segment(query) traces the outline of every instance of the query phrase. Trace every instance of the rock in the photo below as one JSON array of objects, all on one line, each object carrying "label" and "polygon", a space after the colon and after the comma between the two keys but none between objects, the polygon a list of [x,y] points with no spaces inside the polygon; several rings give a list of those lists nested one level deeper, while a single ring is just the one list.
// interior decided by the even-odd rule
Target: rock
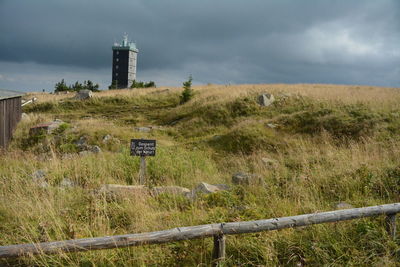
[{"label": "rock", "polygon": [[30,128],[29,133],[30,136],[36,135],[41,133],[48,134],[52,133],[54,130],[58,129],[63,122],[63,121],[57,119],[52,122],[45,123],[36,125],[36,126]]},{"label": "rock", "polygon": [[341,202],[335,205],[336,210],[337,209],[349,209],[354,208],[352,205],[345,202]]},{"label": "rock", "polygon": [[108,184],[104,184],[106,185],[102,185],[99,191],[102,193],[114,195],[128,196],[131,195],[145,195],[149,194],[149,189],[143,185],[136,185],[138,186],[128,185]]},{"label": "rock", "polygon": [[84,150],[85,151],[80,151],[79,154],[79,156],[86,156],[92,154],[93,154],[93,152]]},{"label": "rock", "polygon": [[109,134],[105,135],[107,136],[104,136],[102,141],[103,143],[107,143],[114,138]]},{"label": "rock", "polygon": [[272,94],[266,93],[264,93],[258,96],[258,103],[262,106],[268,106],[272,104],[275,100],[274,96]]},{"label": "rock", "polygon": [[195,195],[200,193],[207,194],[214,193],[220,191],[224,191],[229,189],[229,186],[220,184],[214,185],[201,182],[202,183],[198,184],[196,188],[192,191],[192,195]]},{"label": "rock", "polygon": [[75,186],[75,183],[71,180],[67,178],[65,178],[60,182],[59,186],[63,188],[70,188]]},{"label": "rock", "polygon": [[85,89],[86,90],[81,90],[76,94],[75,98],[79,100],[85,100],[93,97],[93,92],[91,90]]},{"label": "rock", "polygon": [[32,174],[32,178],[33,180],[39,187],[44,188],[49,187],[49,185],[46,180],[46,172],[42,170],[37,170]]},{"label": "rock", "polygon": [[262,162],[266,165],[264,166],[271,167],[277,167],[278,165],[278,161],[276,160],[264,157],[265,158],[261,158]]},{"label": "rock", "polygon": [[36,171],[32,174],[32,178],[35,180],[45,179],[46,173],[46,172],[42,170],[38,170]]},{"label": "rock", "polygon": [[65,153],[67,154],[63,154],[61,157],[62,160],[66,160],[75,158],[77,155],[78,154],[72,153]]},{"label": "rock", "polygon": [[135,127],[134,129],[139,132],[145,132],[146,133],[151,131],[151,128],[149,127]]},{"label": "rock", "polygon": [[82,146],[87,145],[87,138],[85,136],[81,136],[78,140],[73,143],[76,144],[78,146]]},{"label": "rock", "polygon": [[101,152],[102,152],[100,147],[96,145],[95,145],[90,148],[90,152],[92,152],[96,154],[100,153]]},{"label": "rock", "polygon": [[174,195],[181,195],[185,196],[189,194],[190,194],[191,191],[187,188],[182,187],[178,186],[160,186],[152,188],[151,193],[152,195],[156,196],[161,194],[166,193]]},{"label": "rock", "polygon": [[277,125],[272,123],[268,123],[265,125],[269,128],[273,129],[277,127]]},{"label": "rock", "polygon": [[232,183],[234,184],[241,185],[260,184],[263,182],[261,178],[258,175],[241,172],[236,172],[232,177]]},{"label": "rock", "polygon": [[25,121],[29,120],[29,115],[26,113],[22,113],[21,116],[21,120]]}]

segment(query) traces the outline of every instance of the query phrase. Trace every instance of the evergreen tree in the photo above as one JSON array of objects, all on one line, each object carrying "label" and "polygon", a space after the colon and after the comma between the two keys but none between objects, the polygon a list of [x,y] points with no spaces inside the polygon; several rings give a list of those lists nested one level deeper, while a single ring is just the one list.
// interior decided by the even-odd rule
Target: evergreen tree
[{"label": "evergreen tree", "polygon": [[193,97],[194,93],[192,87],[191,89],[192,83],[192,77],[190,74],[188,81],[184,82],[183,83],[183,87],[184,89],[180,97],[180,103],[183,104],[187,102]]}]

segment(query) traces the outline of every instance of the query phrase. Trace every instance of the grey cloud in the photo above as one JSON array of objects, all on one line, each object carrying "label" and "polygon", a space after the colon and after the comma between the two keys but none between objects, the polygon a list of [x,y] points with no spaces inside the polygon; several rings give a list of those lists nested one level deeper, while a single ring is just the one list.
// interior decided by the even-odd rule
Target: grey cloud
[{"label": "grey cloud", "polygon": [[[111,65],[111,45],[126,32],[137,42],[139,50],[138,63],[138,76],[153,79],[168,76],[178,79],[192,72],[197,82],[232,82],[237,83],[280,82],[369,83],[388,86],[399,86],[400,81],[395,71],[400,62],[400,54],[398,46],[400,39],[400,2],[396,0],[366,1],[353,0],[345,1],[312,0],[308,1],[282,0],[267,1],[263,0],[240,1],[236,0],[202,1],[192,1],[172,0],[168,1],[86,0],[54,1],[2,0],[0,6],[0,62],[25,64],[31,62],[50,67],[54,66],[84,69],[103,72]],[[369,77],[370,73],[376,73],[375,78]]]}]

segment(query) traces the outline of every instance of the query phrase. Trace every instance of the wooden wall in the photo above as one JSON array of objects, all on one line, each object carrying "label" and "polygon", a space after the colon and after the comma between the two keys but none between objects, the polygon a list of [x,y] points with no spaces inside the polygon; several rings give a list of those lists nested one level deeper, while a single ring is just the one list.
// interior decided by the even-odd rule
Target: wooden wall
[{"label": "wooden wall", "polygon": [[16,97],[12,98],[4,99],[0,100],[0,148],[7,148],[8,145],[12,137],[13,132],[21,118],[22,111],[21,102],[21,97]]}]

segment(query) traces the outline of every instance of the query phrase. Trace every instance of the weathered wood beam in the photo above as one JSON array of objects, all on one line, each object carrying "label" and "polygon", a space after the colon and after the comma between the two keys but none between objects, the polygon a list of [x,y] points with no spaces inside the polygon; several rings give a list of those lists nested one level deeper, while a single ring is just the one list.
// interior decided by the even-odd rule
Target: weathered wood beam
[{"label": "weathered wood beam", "polygon": [[222,234],[214,235],[213,259],[213,266],[222,266],[220,265],[224,262],[226,254],[226,236]]},{"label": "weathered wood beam", "polygon": [[[0,258],[13,257],[43,253],[48,254],[62,252],[72,252],[103,249],[119,248],[131,246],[136,246],[148,244],[158,244],[163,243],[222,235],[251,233],[316,224],[349,220],[366,217],[371,217],[381,215],[392,215],[400,212],[400,203],[384,205],[317,213],[295,216],[253,221],[211,224],[177,228],[161,231],[144,233],[81,239],[30,244],[3,246],[0,247]],[[393,216],[391,221],[394,222]]]},{"label": "weathered wood beam", "polygon": [[386,222],[386,228],[388,232],[389,236],[390,235],[394,240],[396,236],[396,214],[387,214],[387,216],[385,220]]}]

